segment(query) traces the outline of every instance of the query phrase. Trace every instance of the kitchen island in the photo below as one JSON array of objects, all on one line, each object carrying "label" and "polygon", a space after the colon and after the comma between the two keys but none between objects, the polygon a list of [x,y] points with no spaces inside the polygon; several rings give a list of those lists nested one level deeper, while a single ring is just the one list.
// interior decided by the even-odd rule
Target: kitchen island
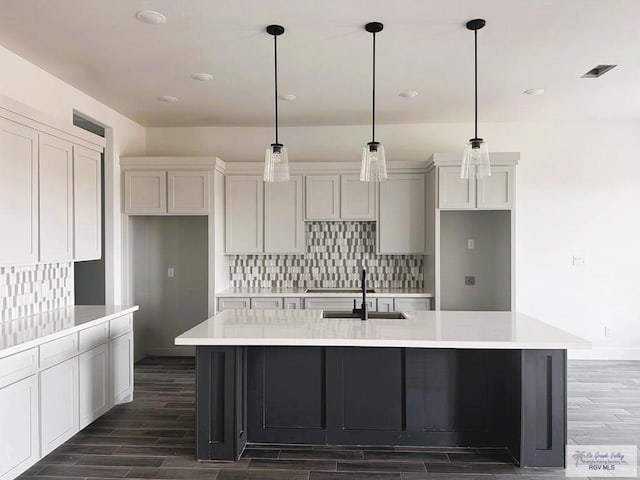
[{"label": "kitchen island", "polygon": [[203,460],[237,460],[247,443],[300,443],[309,444],[507,447],[521,466],[564,466],[566,437],[566,349],[591,347],[587,341],[518,312],[406,312],[406,319],[370,319],[324,318],[320,310],[229,310],[219,313],[176,338],[176,345],[196,345],[197,385],[197,458]]}]

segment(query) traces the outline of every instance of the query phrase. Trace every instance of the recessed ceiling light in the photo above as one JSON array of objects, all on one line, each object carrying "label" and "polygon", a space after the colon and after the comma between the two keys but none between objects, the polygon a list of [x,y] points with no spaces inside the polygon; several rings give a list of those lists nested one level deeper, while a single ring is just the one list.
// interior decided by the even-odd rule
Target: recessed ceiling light
[{"label": "recessed ceiling light", "polygon": [[618,65],[609,64],[611,65],[603,64],[605,65],[598,65],[590,70],[581,77],[584,78],[597,78],[603,75],[611,70]]},{"label": "recessed ceiling light", "polygon": [[192,73],[191,76],[192,79],[200,81],[208,81],[213,79],[213,75],[212,75],[208,73],[200,72],[196,72],[198,73]]},{"label": "recessed ceiling light", "polygon": [[146,24],[157,25],[166,23],[167,20],[165,15],[157,11],[151,10],[141,10],[136,13],[136,19],[141,22]]},{"label": "recessed ceiling light", "polygon": [[417,96],[420,94],[416,91],[403,91],[398,94],[400,97],[407,98],[412,98]]},{"label": "recessed ceiling light", "polygon": [[523,92],[524,94],[534,96],[540,95],[544,93],[545,91],[544,89],[540,88],[536,88],[532,89],[528,89]]},{"label": "recessed ceiling light", "polygon": [[177,102],[178,100],[179,99],[173,96],[165,95],[157,98],[158,101],[170,103]]},{"label": "recessed ceiling light", "polygon": [[293,94],[279,94],[278,97],[279,100],[288,101],[292,101],[296,100],[297,96]]}]

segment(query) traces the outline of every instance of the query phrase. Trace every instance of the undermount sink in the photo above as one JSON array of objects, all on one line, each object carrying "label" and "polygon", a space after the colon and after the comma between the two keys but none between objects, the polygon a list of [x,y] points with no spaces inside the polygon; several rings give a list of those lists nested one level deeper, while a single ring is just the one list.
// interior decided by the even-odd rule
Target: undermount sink
[{"label": "undermount sink", "polygon": [[[336,319],[344,318],[345,319],[359,319],[361,315],[355,314],[350,311],[323,311],[323,318]],[[368,312],[368,318],[373,319],[405,319],[407,318],[405,314],[401,312]]]},{"label": "undermount sink", "polygon": [[[351,294],[361,294],[363,290],[354,288],[353,289],[345,288],[307,288],[304,293],[329,293],[342,294],[346,293]],[[375,293],[375,289],[367,289],[365,293]]]}]

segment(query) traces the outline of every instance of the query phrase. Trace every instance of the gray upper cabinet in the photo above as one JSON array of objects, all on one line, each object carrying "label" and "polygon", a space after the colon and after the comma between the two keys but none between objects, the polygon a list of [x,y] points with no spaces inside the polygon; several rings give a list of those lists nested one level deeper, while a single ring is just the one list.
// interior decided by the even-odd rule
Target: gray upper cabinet
[{"label": "gray upper cabinet", "polygon": [[375,220],[375,188],[376,184],[373,182],[361,182],[358,174],[341,175],[341,189],[340,216],[341,220]]},{"label": "gray upper cabinet", "polygon": [[264,200],[264,253],[297,254],[303,254],[305,250],[305,236],[302,206],[303,202],[303,187],[302,176],[291,176],[288,182],[265,183]]},{"label": "gray upper cabinet", "polygon": [[513,205],[514,166],[494,165],[491,168],[492,173],[490,177],[478,180],[474,179],[460,179],[460,166],[442,166],[438,168],[438,196],[440,209],[458,209],[462,210],[477,209],[497,210],[506,209],[511,209]]},{"label": "gray upper cabinet", "polygon": [[264,196],[264,183],[261,175],[234,175],[225,177],[225,209],[226,229],[225,254],[250,254],[263,253],[264,246],[263,242]]},{"label": "gray upper cabinet", "polygon": [[380,183],[379,192],[379,213],[377,231],[378,254],[424,254],[426,247],[426,183],[424,174],[398,174],[389,176],[386,181]]},{"label": "gray upper cabinet", "polygon": [[305,220],[340,220],[340,175],[306,175],[305,180],[306,193],[305,200]]}]

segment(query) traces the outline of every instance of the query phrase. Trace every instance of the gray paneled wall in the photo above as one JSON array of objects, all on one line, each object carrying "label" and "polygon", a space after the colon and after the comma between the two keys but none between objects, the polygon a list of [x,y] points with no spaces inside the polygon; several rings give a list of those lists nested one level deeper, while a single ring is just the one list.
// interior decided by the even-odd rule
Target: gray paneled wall
[{"label": "gray paneled wall", "polygon": [[239,255],[230,257],[230,286],[234,288],[300,288],[304,287],[327,288],[351,288],[360,286],[360,272],[363,266],[368,270],[369,286],[373,288],[423,288],[423,257],[408,255],[376,255],[376,222],[322,222],[306,222],[306,253],[302,255]]},{"label": "gray paneled wall", "polygon": [[74,276],[73,263],[64,263],[0,267],[0,321],[10,320],[56,309],[74,305]]}]

